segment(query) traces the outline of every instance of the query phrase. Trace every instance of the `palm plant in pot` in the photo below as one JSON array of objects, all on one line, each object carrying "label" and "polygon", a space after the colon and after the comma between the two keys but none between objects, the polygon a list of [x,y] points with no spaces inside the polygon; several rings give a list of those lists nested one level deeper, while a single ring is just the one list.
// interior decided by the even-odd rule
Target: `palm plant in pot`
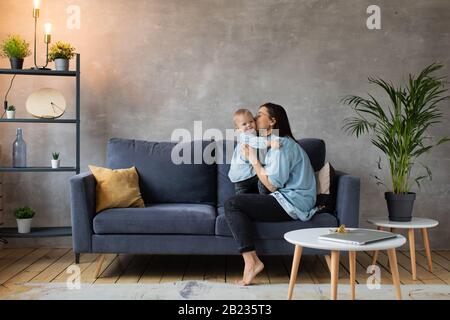
[{"label": "palm plant in pot", "polygon": [[30,55],[31,55],[31,51],[29,48],[29,44],[19,35],[11,35],[2,42],[0,56],[9,58],[12,69],[22,69],[23,67],[24,59]]},{"label": "palm plant in pot", "polygon": [[18,227],[18,232],[22,234],[26,233],[30,233],[31,229],[31,225],[32,219],[35,215],[35,211],[32,208],[28,207],[23,207],[16,210],[15,211],[15,216],[17,221]]},{"label": "palm plant in pot", "polygon": [[75,56],[75,51],[76,49],[69,44],[61,41],[58,41],[52,46],[48,55],[49,61],[55,61],[55,69],[58,71],[69,71],[69,60]]},{"label": "palm plant in pot", "polygon": [[440,104],[450,98],[447,94],[445,78],[434,75],[439,70],[444,66],[434,63],[425,68],[418,76],[410,75],[406,85],[397,87],[390,83],[379,78],[369,78],[370,83],[376,85],[386,92],[389,98],[387,104],[383,105],[371,94],[366,98],[351,95],[344,98],[342,102],[350,106],[356,112],[356,116],[345,119],[344,129],[357,137],[364,134],[372,134],[371,143],[385,154],[389,163],[392,186],[392,190],[385,193],[390,221],[411,221],[413,206],[416,194],[410,190],[415,182],[420,189],[420,180],[427,178],[432,179],[431,171],[427,166],[423,165],[427,172],[422,175],[413,175],[412,170],[418,157],[428,152],[434,147],[450,140],[448,137],[442,137],[435,144],[427,134],[427,130],[433,125],[442,122],[442,114],[439,109]]}]

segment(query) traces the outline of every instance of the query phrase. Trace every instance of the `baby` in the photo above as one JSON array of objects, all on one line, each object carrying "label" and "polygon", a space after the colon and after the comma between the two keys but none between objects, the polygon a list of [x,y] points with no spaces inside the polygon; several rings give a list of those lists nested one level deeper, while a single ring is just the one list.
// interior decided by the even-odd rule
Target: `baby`
[{"label": "baby", "polygon": [[257,192],[259,188],[261,193],[271,193],[264,188],[258,187],[258,182],[259,180],[253,167],[250,163],[242,154],[242,146],[246,144],[255,149],[280,148],[280,144],[277,140],[271,141],[265,137],[260,137],[256,136],[256,125],[255,120],[251,112],[246,109],[239,109],[234,114],[233,118],[236,130],[239,134],[238,139],[238,143],[234,151],[228,176],[233,183],[235,183],[235,190],[236,194],[251,193]]}]

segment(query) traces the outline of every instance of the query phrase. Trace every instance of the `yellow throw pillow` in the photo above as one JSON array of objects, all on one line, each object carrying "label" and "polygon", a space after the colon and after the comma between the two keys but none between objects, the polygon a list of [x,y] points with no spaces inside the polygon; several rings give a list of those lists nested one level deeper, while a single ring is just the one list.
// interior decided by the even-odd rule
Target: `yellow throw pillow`
[{"label": "yellow throw pillow", "polygon": [[97,183],[96,188],[96,213],[111,208],[118,208],[137,207],[141,208],[145,206],[140,192],[139,183],[139,177],[135,167],[127,169],[121,169],[115,170],[93,166],[88,166],[94,176]]}]

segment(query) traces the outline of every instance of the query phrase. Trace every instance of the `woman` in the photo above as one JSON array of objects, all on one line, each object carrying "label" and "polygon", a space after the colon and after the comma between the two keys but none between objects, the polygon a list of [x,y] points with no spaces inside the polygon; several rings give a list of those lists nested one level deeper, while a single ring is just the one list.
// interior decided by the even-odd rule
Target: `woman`
[{"label": "woman", "polygon": [[256,253],[254,243],[254,221],[265,222],[302,220],[307,222],[317,210],[314,206],[316,201],[316,183],[313,169],[307,155],[293,137],[286,112],[283,107],[272,103],[267,103],[260,107],[256,118],[258,130],[269,139],[280,139],[281,149],[269,149],[265,157],[264,166],[257,158],[256,151],[247,145],[243,146],[242,154],[251,162],[261,184],[272,193],[268,194],[243,194],[232,197],[225,202],[225,216],[234,237],[237,242],[245,263],[243,278],[238,284],[249,285],[252,281],[263,269],[264,265]]}]

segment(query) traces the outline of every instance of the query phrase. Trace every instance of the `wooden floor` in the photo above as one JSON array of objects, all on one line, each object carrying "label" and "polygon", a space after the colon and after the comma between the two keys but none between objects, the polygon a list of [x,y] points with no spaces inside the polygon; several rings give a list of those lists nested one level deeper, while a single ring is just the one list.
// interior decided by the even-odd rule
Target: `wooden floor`
[{"label": "wooden floor", "polygon": [[[243,267],[242,257],[237,256],[170,256],[156,255],[152,256],[126,255],[107,255],[98,279],[94,278],[98,254],[83,254],[80,261],[81,283],[160,283],[187,280],[202,280],[233,283],[240,278]],[[23,283],[36,282],[40,283],[63,282],[72,274],[67,273],[67,268],[74,263],[74,255],[70,249],[30,248],[15,249],[7,248],[0,250],[0,298]],[[409,252],[403,250],[397,254],[401,284],[450,284],[450,251],[432,251],[433,272],[428,272],[427,261],[424,252],[417,252],[417,281],[412,281]],[[292,257],[288,256],[269,256],[261,258],[265,264],[265,269],[256,279],[256,284],[288,283]],[[297,281],[301,283],[330,283],[330,277],[324,256],[303,256]],[[365,284],[369,275],[364,271],[371,263],[371,257],[369,253],[362,252],[357,254],[357,268],[356,281],[360,284]],[[380,251],[378,262],[381,268],[381,284],[392,284],[387,255]],[[340,263],[340,283],[348,284],[349,278],[349,270],[347,256],[341,256]]]}]

